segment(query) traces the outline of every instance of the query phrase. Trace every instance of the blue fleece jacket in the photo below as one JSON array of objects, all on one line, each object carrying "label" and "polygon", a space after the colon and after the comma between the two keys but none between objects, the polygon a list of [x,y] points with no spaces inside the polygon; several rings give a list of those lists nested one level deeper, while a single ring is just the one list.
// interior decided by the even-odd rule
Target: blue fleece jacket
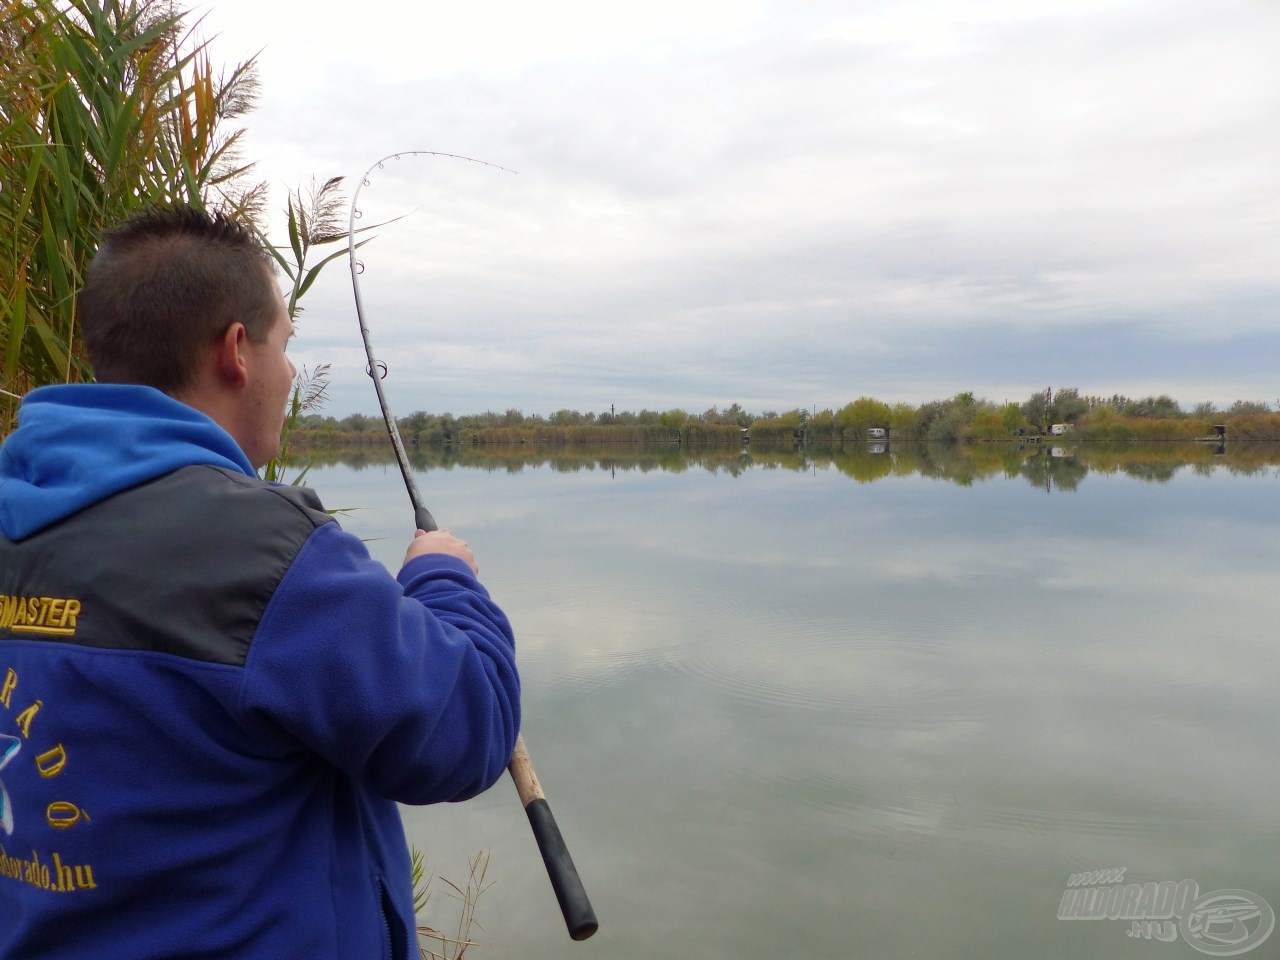
[{"label": "blue fleece jacket", "polygon": [[[0,958],[364,958],[416,956],[407,850],[396,804],[463,800],[490,786],[504,771],[519,727],[519,684],[509,623],[462,561],[441,554],[414,558],[393,579],[353,536],[258,481],[233,439],[204,415],[147,387],[88,385],[37,389],[23,402],[18,429],[0,447],[0,917]],[[145,507],[184,489],[212,491],[214,502],[240,504],[299,533],[294,547],[274,527],[255,532],[253,557],[280,558],[280,569],[241,641],[233,614],[255,589],[234,563],[211,559],[231,533],[196,528],[162,537],[140,522],[137,544],[126,536],[78,559],[49,548],[98,528],[118,505]],[[182,635],[229,622],[227,643],[182,646]],[[56,586],[77,576],[94,609]]]}]

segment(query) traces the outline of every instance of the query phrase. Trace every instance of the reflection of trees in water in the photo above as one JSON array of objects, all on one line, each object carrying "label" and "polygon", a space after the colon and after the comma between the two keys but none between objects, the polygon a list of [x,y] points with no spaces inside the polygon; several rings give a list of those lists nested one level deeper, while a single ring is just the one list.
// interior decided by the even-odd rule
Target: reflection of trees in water
[{"label": "reflection of trees in water", "polygon": [[917,443],[893,445],[892,454],[897,462],[895,472],[899,475],[918,474],[925,477],[951,482],[963,486],[969,486],[996,476],[1016,476],[1020,471],[1027,452],[1006,444],[996,445],[943,444]]},{"label": "reflection of trees in water", "polygon": [[1062,492],[1074,492],[1090,470],[1087,464],[1073,456],[1054,456],[1047,448],[1040,448],[1035,454],[1026,458],[1018,472],[1034,486],[1043,488],[1048,492],[1055,490]]},{"label": "reflection of trees in water", "polygon": [[837,469],[842,473],[860,483],[869,483],[894,474],[894,463],[892,458],[885,454],[874,454],[863,451],[854,455],[836,458],[834,462]]},{"label": "reflection of trees in water", "polygon": [[[995,477],[1023,477],[1032,485],[1059,492],[1074,492],[1088,473],[1123,474],[1151,482],[1165,483],[1183,468],[1207,475],[1220,468],[1234,474],[1253,475],[1280,466],[1280,443],[1228,444],[1223,452],[1213,445],[1186,443],[1141,443],[1077,444],[1069,446],[892,442],[791,445],[616,444],[566,447],[537,444],[408,445],[407,452],[414,471],[469,469],[518,473],[527,468],[545,468],[564,473],[594,472],[614,476],[620,473],[659,471],[677,473],[696,470],[736,477],[755,470],[824,471],[832,469],[859,483],[872,483],[891,476],[917,475],[966,486]],[[357,471],[396,465],[390,444],[360,444],[298,452],[297,459],[317,466],[340,464]]]},{"label": "reflection of trees in water", "polygon": [[1174,464],[1166,462],[1155,462],[1153,463],[1136,463],[1126,464],[1121,468],[1126,475],[1148,482],[1167,483],[1186,464]]}]

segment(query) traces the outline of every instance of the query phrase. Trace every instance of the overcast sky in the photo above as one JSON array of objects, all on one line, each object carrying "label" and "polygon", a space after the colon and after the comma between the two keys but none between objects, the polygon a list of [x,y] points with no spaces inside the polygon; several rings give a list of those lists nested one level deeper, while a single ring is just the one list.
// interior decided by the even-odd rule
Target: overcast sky
[{"label": "overcast sky", "polygon": [[[556,0],[483,3],[217,0],[202,8],[216,58],[228,63],[260,49],[261,105],[248,119],[248,154],[277,189],[343,174],[352,190],[376,159],[399,150],[436,150],[479,158],[517,173],[444,158],[408,157],[374,170],[359,195],[364,224],[408,214],[363,249],[362,296],[395,413],[501,410],[703,409],[738,402],[749,410],[837,407],[861,395],[919,403],[967,389],[994,400],[1020,400],[1045,387],[1078,386],[1084,393],[1171,394],[1185,404],[1280,397],[1280,5],[1273,0],[862,0],[780,3],[745,0],[656,0],[624,5]],[[374,413],[345,259],[310,293],[292,354],[303,364],[333,363],[330,414]]]}]

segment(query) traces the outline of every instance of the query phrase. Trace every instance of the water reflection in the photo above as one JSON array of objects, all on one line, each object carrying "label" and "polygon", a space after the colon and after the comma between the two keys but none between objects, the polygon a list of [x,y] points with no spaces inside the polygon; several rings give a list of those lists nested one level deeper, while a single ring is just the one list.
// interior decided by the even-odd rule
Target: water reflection
[{"label": "water reflection", "polygon": [[[475,546],[487,584],[516,623],[525,703],[525,733],[603,925],[586,950],[611,960],[639,960],[668,945],[699,960],[938,957],[1128,960],[1148,952],[1194,956],[1191,946],[1136,942],[1123,921],[1065,922],[1056,916],[1071,874],[1121,866],[1135,882],[1195,879],[1204,890],[1244,888],[1280,907],[1274,852],[1280,839],[1280,767],[1272,761],[1280,715],[1280,667],[1274,654],[1280,526],[1272,483],[1280,446],[1230,444],[1221,452],[1192,444],[939,446],[892,443],[828,448],[516,447],[416,448],[413,456],[433,511]],[[513,790],[504,783],[468,805],[407,810],[409,834],[448,878],[463,855],[489,848],[499,883],[481,906],[483,955],[553,960],[568,942]],[[358,507],[341,521],[391,567],[399,563],[412,515],[389,448],[334,450],[307,478],[329,505]]]},{"label": "water reflection", "polygon": [[[1121,474],[1152,483],[1166,483],[1183,471],[1206,476],[1220,469],[1234,475],[1259,475],[1280,465],[1280,443],[1205,444],[1193,443],[1149,443],[1056,445],[1026,444],[939,444],[875,442],[859,444],[764,447],[617,444],[604,446],[555,447],[542,444],[416,446],[408,449],[411,465],[420,472],[461,468],[518,473],[529,468],[547,468],[559,473],[598,472],[611,474],[658,471],[677,473],[697,470],[737,477],[752,469],[809,472],[834,470],[859,483],[872,483],[891,477],[919,476],[967,486],[995,478],[1020,478],[1047,492],[1075,492],[1089,473]],[[394,454],[387,444],[364,444],[309,450],[297,457],[316,466],[341,465],[357,470],[394,463]]]}]

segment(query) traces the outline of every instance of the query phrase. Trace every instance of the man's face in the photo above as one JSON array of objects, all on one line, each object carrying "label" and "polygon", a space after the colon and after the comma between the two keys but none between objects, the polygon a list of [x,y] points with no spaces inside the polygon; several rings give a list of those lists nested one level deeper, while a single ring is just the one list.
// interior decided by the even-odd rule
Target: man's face
[{"label": "man's face", "polygon": [[260,344],[249,341],[247,349],[251,364],[249,389],[245,399],[249,422],[248,435],[242,438],[246,454],[254,468],[260,468],[279,452],[281,432],[297,371],[286,354],[286,345],[294,332],[282,299],[276,302],[276,316],[266,340]]}]

